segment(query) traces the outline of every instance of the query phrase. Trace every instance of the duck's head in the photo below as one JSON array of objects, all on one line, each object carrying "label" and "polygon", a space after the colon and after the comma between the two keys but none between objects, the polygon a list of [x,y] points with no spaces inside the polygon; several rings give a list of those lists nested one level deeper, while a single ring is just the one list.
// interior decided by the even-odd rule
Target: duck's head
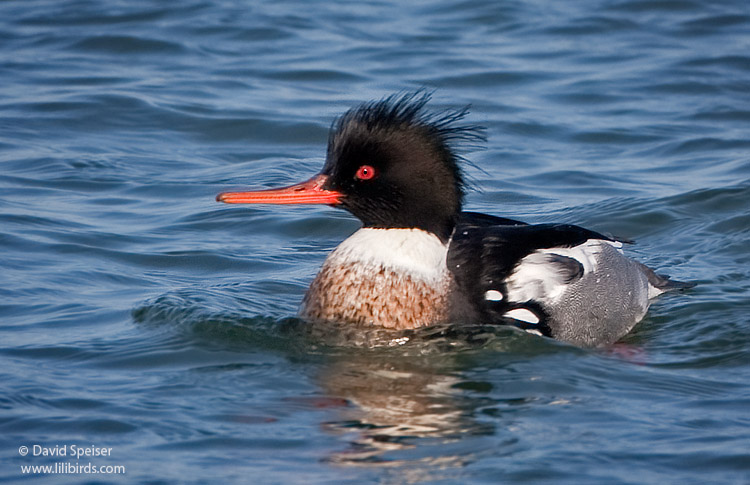
[{"label": "duck's head", "polygon": [[247,192],[226,192],[218,195],[217,200],[228,203],[326,204],[346,209],[362,221],[365,228],[413,228],[429,231],[445,241],[449,238],[461,209],[464,190],[464,181],[460,166],[461,159],[455,152],[457,145],[468,143],[476,144],[485,140],[482,128],[458,123],[467,115],[467,109],[437,113],[426,112],[425,106],[430,99],[429,93],[419,92],[394,95],[379,101],[366,103],[349,111],[333,123],[329,138],[326,162],[320,173],[305,182],[285,188]]}]

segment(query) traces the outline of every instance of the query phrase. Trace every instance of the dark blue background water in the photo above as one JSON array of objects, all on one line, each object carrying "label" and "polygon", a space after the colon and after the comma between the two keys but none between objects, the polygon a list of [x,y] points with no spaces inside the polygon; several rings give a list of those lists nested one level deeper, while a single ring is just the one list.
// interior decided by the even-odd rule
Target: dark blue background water
[{"label": "dark blue background water", "polygon": [[[369,2],[114,1],[26,0],[0,2],[0,479],[4,481],[198,483],[333,483],[344,482],[749,483],[750,473],[750,12],[746,0],[592,0],[580,2],[511,1]],[[348,214],[327,208],[229,207],[213,202],[217,191],[242,186],[264,187],[304,180],[320,167],[332,118],[359,102],[422,86],[436,88],[435,108],[474,106],[468,121],[488,127],[488,149],[467,155],[477,165],[467,169],[480,191],[470,192],[467,208],[537,222],[569,222],[638,240],[629,253],[675,278],[700,282],[696,290],[662,298],[632,335],[611,349],[587,350],[502,329],[470,338],[442,338],[428,332],[401,345],[368,348],[308,331],[293,319],[303,292],[327,252],[359,226]],[[126,466],[126,475],[22,475],[21,466],[58,462]],[[111,446],[110,458],[20,457],[19,446]]]}]

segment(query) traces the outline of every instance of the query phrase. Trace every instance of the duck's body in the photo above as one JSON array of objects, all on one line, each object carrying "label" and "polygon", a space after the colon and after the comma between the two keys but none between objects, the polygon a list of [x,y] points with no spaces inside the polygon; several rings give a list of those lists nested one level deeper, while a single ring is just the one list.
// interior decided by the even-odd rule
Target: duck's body
[{"label": "duck's body", "polygon": [[[683,285],[655,275],[650,269],[622,255],[621,243],[574,226],[557,225],[519,226],[500,225],[480,226],[459,222],[451,239],[446,244],[434,235],[418,229],[384,229],[362,228],[347,239],[329,255],[304,296],[300,315],[307,320],[343,322],[397,329],[407,329],[452,322],[511,324],[532,332],[585,346],[613,342],[629,332],[646,314],[651,298]],[[540,240],[558,235],[560,245],[537,247],[524,245],[529,237]]]},{"label": "duck's body", "polygon": [[218,200],[231,203],[322,203],[341,206],[358,216],[365,224],[330,254],[303,299],[300,316],[311,321],[332,321],[396,329],[410,329],[441,323],[509,324],[539,334],[586,346],[609,344],[624,336],[645,316],[651,298],[669,290],[693,286],[656,275],[651,269],[622,255],[621,242],[577,226],[556,224],[529,225],[515,220],[461,211],[463,188],[458,159],[450,149],[450,141],[482,138],[475,127],[455,126],[465,111],[430,117],[422,111],[429,96],[409,95],[368,104],[346,114],[332,130],[326,164],[321,174],[302,184],[278,190],[220,194]]}]

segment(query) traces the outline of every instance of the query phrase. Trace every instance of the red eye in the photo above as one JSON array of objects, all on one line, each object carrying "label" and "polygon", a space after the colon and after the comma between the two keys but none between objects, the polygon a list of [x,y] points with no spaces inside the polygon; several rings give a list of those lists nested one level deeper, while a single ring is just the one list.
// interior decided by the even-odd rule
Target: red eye
[{"label": "red eye", "polygon": [[362,180],[370,180],[376,176],[376,172],[375,168],[369,165],[363,165],[357,170],[356,174],[356,178]]}]

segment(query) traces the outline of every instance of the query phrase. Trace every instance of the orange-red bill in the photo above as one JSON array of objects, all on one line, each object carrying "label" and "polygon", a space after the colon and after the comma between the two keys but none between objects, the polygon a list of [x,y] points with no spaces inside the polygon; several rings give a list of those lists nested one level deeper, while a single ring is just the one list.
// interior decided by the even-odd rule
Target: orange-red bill
[{"label": "orange-red bill", "polygon": [[322,188],[329,176],[319,174],[307,181],[294,185],[282,188],[244,192],[224,192],[215,197],[217,201],[233,204],[325,204],[334,205],[340,203],[343,194],[337,191],[327,190]]}]

